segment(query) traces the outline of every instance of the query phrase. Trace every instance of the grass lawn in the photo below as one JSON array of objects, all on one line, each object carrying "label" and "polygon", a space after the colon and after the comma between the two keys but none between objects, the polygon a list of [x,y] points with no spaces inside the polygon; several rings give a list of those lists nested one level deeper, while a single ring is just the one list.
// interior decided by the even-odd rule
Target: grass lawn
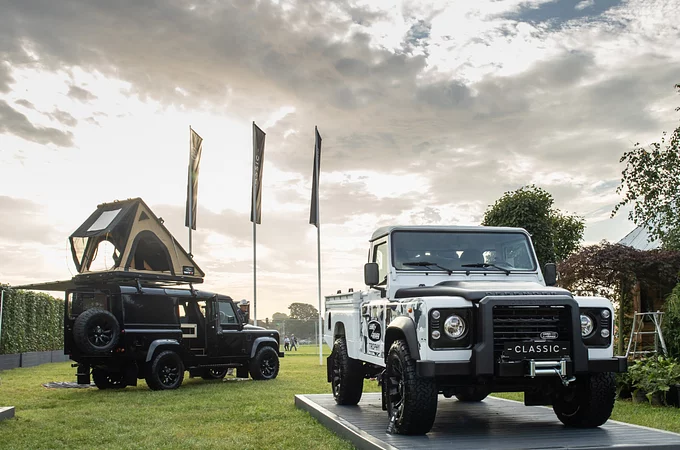
[{"label": "grass lawn", "polygon": [[[52,381],[75,381],[75,369],[68,363],[57,363],[0,372],[0,406],[15,406],[16,418],[0,422],[0,448],[34,449],[43,448],[178,448],[299,449],[352,449],[352,445],[334,435],[309,415],[294,406],[294,394],[331,393],[330,384],[326,382],[325,366],[319,366],[318,346],[302,346],[299,351],[287,352],[281,363],[278,379],[267,381],[238,381],[230,377],[223,381],[206,381],[199,378],[189,379],[187,373],[183,384],[179,389],[171,391],[150,391],[143,380],[139,380],[139,385],[121,390],[75,389],[46,389],[40,384]],[[377,383],[366,380],[366,391],[378,391]],[[329,349],[325,348],[324,363]]]},{"label": "grass lawn", "polygon": [[[281,363],[281,370],[277,379],[269,381],[236,381],[229,377],[224,381],[207,381],[187,378],[177,391],[150,391],[142,379],[138,386],[116,391],[101,391],[97,389],[46,389],[40,384],[51,381],[75,381],[75,369],[68,363],[49,364],[37,367],[0,372],[0,406],[16,406],[16,418],[0,422],[0,448],[34,449],[43,448],[220,448],[255,449],[352,449],[351,444],[340,439],[294,405],[294,394],[330,393],[330,384],[326,382],[325,366],[319,366],[318,347],[302,346],[298,352],[287,352]],[[680,408],[660,408],[618,401],[613,416],[617,420],[680,432]],[[377,382],[365,381],[365,392],[379,392]],[[505,398],[521,400],[521,394],[500,394]]]}]

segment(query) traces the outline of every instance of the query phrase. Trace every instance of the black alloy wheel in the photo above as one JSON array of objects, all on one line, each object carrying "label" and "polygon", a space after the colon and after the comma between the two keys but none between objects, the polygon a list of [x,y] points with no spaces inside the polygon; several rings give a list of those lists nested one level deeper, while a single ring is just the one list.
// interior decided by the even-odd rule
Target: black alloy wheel
[{"label": "black alloy wheel", "polygon": [[184,377],[184,366],[179,355],[173,351],[167,350],[161,352],[153,359],[146,377],[147,385],[153,390],[159,390],[176,389],[181,385]]},{"label": "black alloy wheel", "polygon": [[276,378],[278,374],[280,365],[278,354],[272,347],[264,346],[259,349],[252,360],[251,360],[249,369],[251,376],[254,380],[268,380]]}]

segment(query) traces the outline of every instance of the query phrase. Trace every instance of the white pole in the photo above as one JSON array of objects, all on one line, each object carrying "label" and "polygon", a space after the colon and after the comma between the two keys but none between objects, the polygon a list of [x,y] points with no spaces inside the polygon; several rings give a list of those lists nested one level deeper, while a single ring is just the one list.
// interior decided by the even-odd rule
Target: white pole
[{"label": "white pole", "polygon": [[257,300],[256,275],[256,221],[253,221],[253,272],[254,280],[253,287],[254,285],[253,302],[253,317],[254,325],[257,326],[257,313],[256,304]]},{"label": "white pole", "polygon": [[190,153],[188,173],[188,187],[189,185],[188,194],[189,234],[189,256],[193,258],[192,249],[192,243],[193,205],[193,194],[192,159],[192,145],[191,126],[189,127],[190,131],[189,135],[190,141]]},{"label": "white pole", "polygon": [[[320,240],[320,220],[317,229],[317,246],[318,268],[318,308],[319,312],[318,323],[318,331],[319,353],[319,361],[320,365],[323,365],[322,348],[322,308],[321,285],[321,263]],[[318,195],[317,197],[317,206],[318,204]],[[318,205],[317,207],[317,214],[318,212]]]},{"label": "white pole", "polygon": [[4,294],[4,290],[3,288],[0,292],[0,344],[2,341],[2,321],[3,314]]}]

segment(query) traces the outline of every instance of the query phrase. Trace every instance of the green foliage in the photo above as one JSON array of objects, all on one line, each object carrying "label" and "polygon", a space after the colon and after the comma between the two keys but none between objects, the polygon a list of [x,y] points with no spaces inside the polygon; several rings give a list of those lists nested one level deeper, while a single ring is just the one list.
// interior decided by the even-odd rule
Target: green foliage
[{"label": "green foliage", "polygon": [[620,377],[621,389],[626,387],[631,391],[642,390],[650,401],[654,394],[661,394],[663,399],[672,385],[680,384],[680,360],[673,358],[653,357],[635,361],[628,369],[627,377]]},{"label": "green foliage", "polygon": [[530,185],[511,192],[507,192],[491,206],[486,210],[482,224],[488,226],[501,226],[520,227],[526,229],[531,235],[540,265],[550,262],[560,261],[564,259],[577,249],[583,237],[584,225],[584,220],[577,216],[567,215],[552,207],[554,201],[551,194],[541,188],[534,185]]},{"label": "green foliage", "polygon": [[666,300],[664,306],[664,313],[662,325],[662,331],[669,355],[673,357],[680,358],[680,284],[677,284]]},{"label": "green foliage", "polygon": [[636,283],[655,285],[660,288],[669,290],[678,283],[678,272],[680,272],[680,251],[659,249],[644,251],[623,245],[604,242],[596,245],[586,246],[563,261],[558,266],[559,277],[558,284],[578,295],[591,295],[611,298],[618,306],[617,316],[619,320],[617,329],[618,343],[618,353],[623,354],[623,340],[629,335],[632,320],[627,317],[633,313],[633,299],[630,291]]},{"label": "green foliage", "polygon": [[319,312],[315,307],[310,304],[306,303],[293,303],[288,306],[290,313],[290,318],[293,319],[307,320],[318,319]]},{"label": "green foliage", "polygon": [[57,350],[63,348],[63,314],[64,302],[47,294],[13,289],[2,286],[5,291],[2,322],[2,335],[0,339],[0,354],[8,354],[38,351]]},{"label": "green foliage", "polygon": [[[680,208],[680,127],[677,127],[669,138],[664,131],[660,142],[653,142],[647,149],[636,142],[633,149],[622,156],[619,162],[626,162],[626,166],[622,173],[621,184],[617,189],[617,193],[624,193],[624,199],[615,206],[612,216],[622,207],[629,204],[634,207],[629,213],[628,218],[640,226],[645,226],[649,229],[651,238],[660,239],[665,248],[680,250],[680,216],[677,212]],[[680,83],[674,86],[680,94]],[[675,110],[680,111],[680,107]]]}]

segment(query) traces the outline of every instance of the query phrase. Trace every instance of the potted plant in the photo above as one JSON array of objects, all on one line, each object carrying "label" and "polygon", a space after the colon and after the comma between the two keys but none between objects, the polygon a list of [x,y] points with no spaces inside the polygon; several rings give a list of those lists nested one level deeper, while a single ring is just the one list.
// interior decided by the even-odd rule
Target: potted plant
[{"label": "potted plant", "polygon": [[646,379],[647,365],[646,360],[636,360],[628,369],[627,375],[628,375],[631,388],[633,402],[638,403],[647,402],[646,393],[642,384],[644,379]]}]

